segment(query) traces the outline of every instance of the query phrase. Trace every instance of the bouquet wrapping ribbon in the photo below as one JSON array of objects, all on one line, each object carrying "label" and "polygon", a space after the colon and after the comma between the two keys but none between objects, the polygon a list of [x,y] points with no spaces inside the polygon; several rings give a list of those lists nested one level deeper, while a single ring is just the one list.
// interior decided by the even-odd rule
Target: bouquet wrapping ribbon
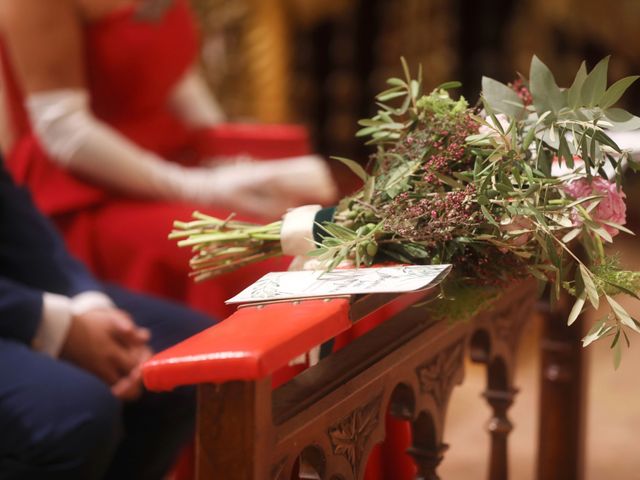
[{"label": "bouquet wrapping ribbon", "polygon": [[322,243],[322,230],[320,226],[323,222],[332,220],[335,212],[335,207],[322,208],[320,205],[306,205],[292,209],[283,216],[283,221],[281,229],[281,246],[284,255],[291,256],[303,256],[314,249],[317,243]]}]

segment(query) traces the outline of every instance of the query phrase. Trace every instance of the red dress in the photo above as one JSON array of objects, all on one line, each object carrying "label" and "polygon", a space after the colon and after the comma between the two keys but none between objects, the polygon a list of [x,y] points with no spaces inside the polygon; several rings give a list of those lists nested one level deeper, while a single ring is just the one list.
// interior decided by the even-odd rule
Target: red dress
[{"label": "red dress", "polygon": [[[133,289],[178,300],[218,318],[223,318],[231,312],[222,302],[268,271],[286,269],[288,258],[266,262],[221,277],[218,281],[195,284],[187,279],[189,251],[180,249],[167,238],[173,220],[190,218],[195,205],[141,200],[119,196],[102,187],[78,179],[51,161],[41,147],[29,124],[23,105],[23,95],[13,73],[10,56],[2,49],[3,68],[9,111],[15,140],[6,157],[6,164],[16,181],[29,187],[38,207],[55,221],[63,233],[70,249],[102,279],[119,283]],[[300,155],[309,153],[309,143],[304,129],[288,126],[223,126],[206,130],[189,129],[167,109],[171,91],[195,61],[198,49],[198,35],[186,0],[177,0],[158,23],[139,21],[134,18],[134,7],[123,9],[85,27],[85,55],[86,75],[92,110],[97,117],[138,145],[167,159],[189,165],[211,156],[243,152],[266,158]],[[404,451],[408,446],[406,425],[393,423],[386,447],[372,455],[367,480],[382,478],[378,473],[384,468],[388,479],[413,478],[414,469]],[[207,209],[207,213],[225,217],[229,212]],[[352,332],[341,339],[343,343],[361,332]]]},{"label": "red dress", "polygon": [[[30,127],[23,105],[23,95],[13,73],[10,58],[3,50],[3,66],[11,121],[15,139],[7,155],[6,164],[16,181],[29,187],[39,208],[56,222],[62,231],[71,250],[87,264],[102,279],[119,283],[134,289],[186,302],[193,307],[221,319],[232,311],[223,302],[268,271],[286,269],[287,259],[268,262],[226,276],[218,282],[197,285],[187,279],[189,250],[179,248],[167,238],[173,220],[188,220],[197,206],[172,202],[146,201],[119,196],[101,187],[78,179],[51,161],[43,151]],[[85,27],[85,58],[87,85],[91,98],[92,111],[98,118],[138,145],[167,159],[189,165],[210,156],[244,152],[260,157],[282,157],[309,153],[308,138],[303,128],[292,126],[221,126],[214,129],[191,130],[168,109],[168,100],[173,89],[195,61],[198,49],[198,36],[186,0],[177,0],[159,23],[135,20],[133,7],[121,10]],[[224,217],[230,212],[207,208],[208,213]]]}]

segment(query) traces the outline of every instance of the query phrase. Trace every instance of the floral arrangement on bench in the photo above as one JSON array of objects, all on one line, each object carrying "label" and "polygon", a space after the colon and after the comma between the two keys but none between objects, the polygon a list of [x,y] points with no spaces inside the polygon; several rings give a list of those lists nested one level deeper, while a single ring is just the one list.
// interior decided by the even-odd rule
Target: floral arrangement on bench
[{"label": "floral arrangement on bench", "polygon": [[[322,223],[323,239],[309,255],[320,258],[328,271],[347,259],[359,267],[383,261],[417,264],[453,263],[454,272],[443,285],[443,297],[459,301],[439,303],[458,311],[445,311],[449,317],[463,317],[483,306],[501,286],[517,278],[533,276],[543,285],[549,284],[552,298],[559,298],[562,288],[576,298],[567,322],[571,324],[589,303],[597,309],[604,300],[610,308],[606,316],[595,324],[583,341],[585,346],[599,339],[611,337],[615,363],[619,363],[623,340],[629,345],[628,330],[640,332],[640,326],[613,297],[621,293],[636,296],[640,286],[640,273],[625,270],[614,257],[606,256],[604,247],[620,232],[632,233],[625,228],[625,197],[620,184],[624,166],[635,167],[628,156],[607,133],[612,130],[640,129],[640,119],[614,106],[637,77],[626,77],[607,87],[608,57],[597,64],[589,73],[583,62],[569,88],[559,88],[550,70],[537,57],[533,57],[528,79],[521,77],[509,85],[484,77],[480,104],[474,108],[463,98],[454,99],[448,91],[460,85],[454,81],[423,95],[421,73],[414,79],[403,60],[404,78],[389,78],[389,89],[377,95],[378,113],[362,122],[358,136],[366,137],[375,150],[366,169],[352,160],[340,158],[363,182],[362,188],[339,202],[332,221]],[[191,264],[198,281],[280,253],[280,221],[264,226],[213,218],[196,211],[193,221],[177,222],[170,237],[195,250]]]}]

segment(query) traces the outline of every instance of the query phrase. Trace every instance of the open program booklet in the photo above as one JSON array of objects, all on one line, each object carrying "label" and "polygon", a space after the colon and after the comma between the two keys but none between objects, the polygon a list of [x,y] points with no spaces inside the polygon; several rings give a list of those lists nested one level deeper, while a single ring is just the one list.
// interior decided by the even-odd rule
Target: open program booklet
[{"label": "open program booklet", "polygon": [[319,298],[378,293],[400,293],[427,289],[436,286],[451,271],[451,264],[440,265],[416,266],[418,265],[334,270],[330,272],[312,271],[270,272],[237,295],[226,301],[227,304],[266,302],[294,299]]}]

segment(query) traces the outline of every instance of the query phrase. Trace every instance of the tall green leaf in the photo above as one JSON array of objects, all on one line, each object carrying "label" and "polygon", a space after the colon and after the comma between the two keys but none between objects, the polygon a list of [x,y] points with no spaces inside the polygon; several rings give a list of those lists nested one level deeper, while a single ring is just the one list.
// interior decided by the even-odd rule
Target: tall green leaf
[{"label": "tall green leaf", "polygon": [[558,86],[552,73],[546,65],[536,56],[534,56],[531,63],[529,85],[538,114],[542,114],[547,111],[555,113],[567,105],[566,96]]},{"label": "tall green leaf", "polygon": [[353,160],[341,157],[333,156],[331,158],[339,161],[349,168],[353,173],[359,177],[362,181],[366,183],[369,177],[364,168],[358,163]]},{"label": "tall green leaf", "polygon": [[518,119],[524,118],[525,110],[522,101],[515,91],[504,84],[489,77],[482,77],[482,95],[485,108],[490,114],[499,113],[503,113],[511,117]]},{"label": "tall green leaf", "polygon": [[621,323],[639,333],[640,333],[640,329],[631,317],[621,305],[610,296],[607,294],[606,298],[614,313]]},{"label": "tall green leaf", "polygon": [[584,82],[587,76],[587,72],[586,63],[583,61],[574,79],[574,81],[568,91],[568,104],[571,109],[576,109],[580,105],[581,99],[581,93]]},{"label": "tall green leaf", "polygon": [[600,105],[606,90],[608,66],[610,57],[608,56],[600,61],[588,75],[584,82],[581,93],[581,101],[583,105],[590,106]]},{"label": "tall green leaf", "polygon": [[614,368],[616,371],[619,367],[621,362],[622,356],[622,351],[621,344],[618,342],[613,348],[613,362]]},{"label": "tall green leaf", "polygon": [[609,87],[609,88],[603,96],[600,102],[600,107],[604,109],[608,108],[616,103],[621,97],[624,93],[640,76],[636,75],[632,76],[628,76],[619,80]]},{"label": "tall green leaf", "polygon": [[574,162],[573,155],[568,144],[564,131],[561,131],[559,137],[559,153],[562,159],[563,157],[567,166],[567,167],[572,169],[574,166]]},{"label": "tall green leaf", "polygon": [[570,313],[567,323],[568,325],[572,325],[578,317],[582,311],[586,298],[586,292],[583,292],[576,300]]},{"label": "tall green leaf", "polygon": [[584,284],[585,289],[590,302],[597,309],[599,306],[599,295],[596,288],[594,281],[593,283],[592,275],[587,269],[584,265],[580,264],[579,268],[582,280]]}]

